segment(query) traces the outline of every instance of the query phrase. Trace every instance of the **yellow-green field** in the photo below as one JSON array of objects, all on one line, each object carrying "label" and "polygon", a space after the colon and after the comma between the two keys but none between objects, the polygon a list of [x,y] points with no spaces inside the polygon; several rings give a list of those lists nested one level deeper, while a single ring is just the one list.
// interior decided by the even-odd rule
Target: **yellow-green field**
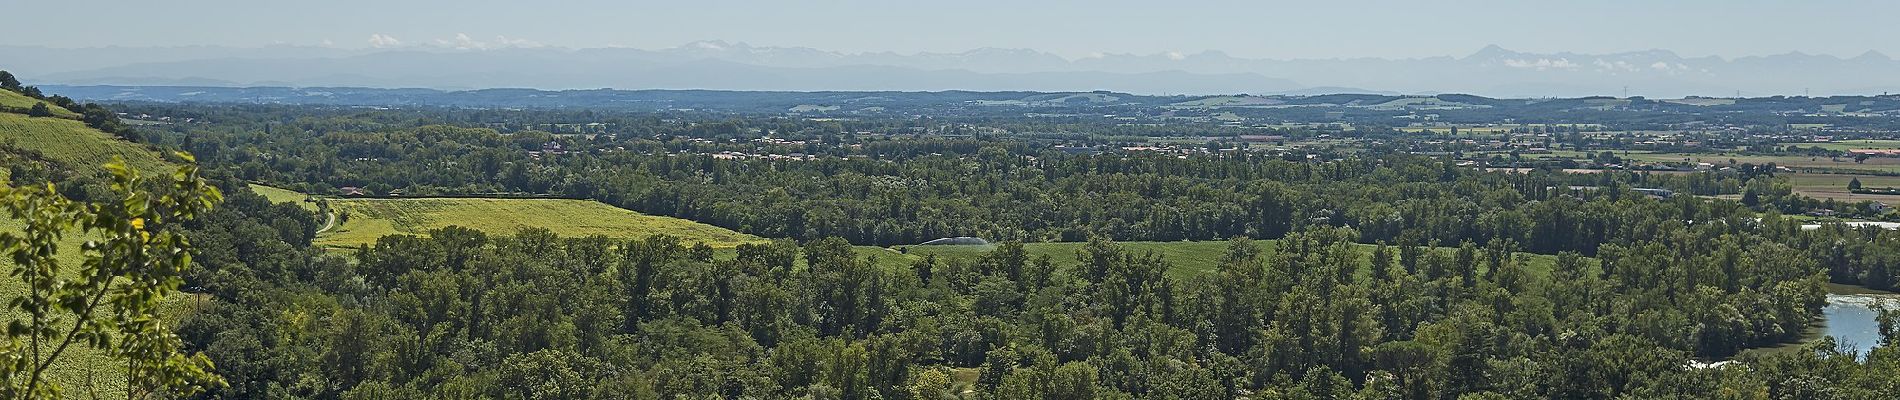
[{"label": "yellow-green field", "polygon": [[[43,103],[44,101],[25,96],[21,94],[6,90],[0,88],[0,107],[11,108],[27,109],[38,103]],[[48,102],[49,109],[54,116],[65,117],[71,118],[80,116],[78,114]]]},{"label": "yellow-green field", "polygon": [[1739,163],[1748,163],[1760,165],[1770,163],[1798,170],[1847,172],[1900,172],[1900,158],[1888,157],[1874,157],[1858,163],[1851,157],[1799,156],[1776,156],[1744,155],[1732,153],[1633,153],[1625,155],[1618,151],[1619,156],[1640,161],[1657,162],[1698,162],[1725,165],[1732,159]]},{"label": "yellow-green field", "polygon": [[252,191],[264,197],[269,201],[273,203],[282,203],[293,204],[312,212],[318,211],[318,207],[315,202],[311,201],[312,197],[300,192],[269,186],[256,184],[252,184],[248,186]]},{"label": "yellow-green field", "polygon": [[1796,173],[1787,175],[1795,191],[1801,194],[1818,199],[1833,199],[1843,201],[1880,201],[1892,204],[1900,204],[1900,196],[1890,195],[1856,194],[1849,192],[1847,185],[1852,179],[1859,179],[1864,188],[1900,188],[1900,176],[1882,176]]},{"label": "yellow-green field", "polygon": [[460,226],[498,235],[515,233],[525,228],[546,228],[563,237],[603,236],[629,239],[664,234],[680,237],[687,243],[701,242],[714,247],[733,247],[743,243],[763,242],[762,238],[684,219],[647,215],[594,201],[550,199],[417,198],[412,199],[329,199],[332,209],[345,216],[335,228],[319,236],[316,243],[331,248],[349,248],[372,243],[379,237],[396,234],[424,235],[429,230],[450,226]]},{"label": "yellow-green field", "polygon": [[1847,140],[1831,142],[1803,143],[1786,143],[1785,145],[1805,148],[1814,147],[1818,147],[1832,150],[1843,151],[1861,149],[1900,149],[1900,140],[1880,140],[1868,139],[1866,140]]},{"label": "yellow-green field", "polygon": [[91,128],[78,121],[54,118],[34,118],[12,113],[0,113],[0,142],[9,142],[18,147],[40,152],[53,161],[81,171],[97,171],[116,156],[123,157],[129,165],[149,176],[168,176],[172,169],[156,153],[138,144],[125,141]]}]

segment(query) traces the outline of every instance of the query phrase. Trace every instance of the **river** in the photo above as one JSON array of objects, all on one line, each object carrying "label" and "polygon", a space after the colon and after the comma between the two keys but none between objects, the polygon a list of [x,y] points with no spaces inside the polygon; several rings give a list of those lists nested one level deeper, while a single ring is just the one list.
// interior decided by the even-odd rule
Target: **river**
[{"label": "river", "polygon": [[1877,313],[1874,309],[1875,304],[1884,303],[1890,307],[1900,307],[1900,295],[1862,294],[1829,294],[1823,313],[1825,324],[1823,331],[1824,335],[1833,337],[1838,344],[1854,351],[1863,358],[1880,341],[1879,325],[1876,319]]}]

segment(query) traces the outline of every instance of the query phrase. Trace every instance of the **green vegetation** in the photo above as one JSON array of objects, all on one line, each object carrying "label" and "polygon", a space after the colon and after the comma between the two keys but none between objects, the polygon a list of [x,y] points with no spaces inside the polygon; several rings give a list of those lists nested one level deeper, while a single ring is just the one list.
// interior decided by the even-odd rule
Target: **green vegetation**
[{"label": "green vegetation", "polygon": [[[1222,257],[1231,244],[1226,241],[1189,241],[1185,242],[1123,242],[1118,244],[1127,251],[1138,254],[1154,254],[1169,262],[1168,275],[1175,279],[1187,279],[1216,272]],[[1059,243],[1027,243],[1022,246],[1030,258],[1047,257],[1059,267],[1072,268],[1083,262],[1076,257],[1085,249],[1087,242],[1063,242]],[[974,260],[994,250],[996,246],[908,246],[904,248],[911,259],[934,256],[941,260]],[[1520,253],[1525,257],[1525,266],[1527,270],[1539,275],[1547,274],[1556,259],[1552,256]],[[1356,244],[1366,267],[1371,267],[1371,257],[1378,246],[1367,244]],[[1276,240],[1257,240],[1252,242],[1266,255],[1274,254]],[[1441,252],[1453,252],[1456,248],[1437,248]]]},{"label": "green vegetation", "polygon": [[0,89],[0,111],[9,111],[17,113],[24,113],[38,104],[47,104],[48,109],[52,116],[62,118],[77,118],[81,115],[57,105],[50,104],[43,100],[33,98],[8,90]]},{"label": "green vegetation", "polygon": [[156,153],[138,144],[125,141],[89,127],[82,122],[65,119],[28,117],[22,114],[0,113],[0,144],[36,152],[51,161],[82,172],[101,173],[100,166],[112,161],[116,157],[123,158],[128,165],[148,175],[167,174],[171,167]]},{"label": "green vegetation", "polygon": [[1731,153],[1645,153],[1633,152],[1625,157],[1620,151],[1617,154],[1626,158],[1651,162],[1672,162],[1707,163],[1727,166],[1730,159],[1740,163],[1746,163],[1759,165],[1771,163],[1780,166],[1798,170],[1832,171],[1849,172],[1858,171],[1869,172],[1900,173],[1900,158],[1871,158],[1858,163],[1853,157],[1845,156],[1837,157],[1801,155],[1746,155]]},{"label": "green vegetation", "polygon": [[1863,188],[1900,188],[1900,176],[1884,176],[1796,173],[1787,175],[1796,193],[1819,199],[1830,199],[1853,202],[1862,201],[1880,201],[1892,204],[1900,203],[1900,196],[1871,194],[1857,194],[1850,192],[1849,184],[1857,179]]},{"label": "green vegetation", "polygon": [[303,193],[285,189],[265,185],[253,184],[248,185],[250,190],[264,197],[271,202],[285,204],[293,204],[306,210],[314,212],[319,211],[318,205],[313,201],[313,197]]},{"label": "green vegetation", "polygon": [[1862,149],[1880,149],[1885,150],[1900,149],[1900,140],[1881,140],[1862,139],[1858,140],[1844,140],[1829,142],[1810,142],[1788,143],[1784,145],[1801,147],[1805,148],[1810,147],[1817,147],[1831,150],[1844,151]]},{"label": "green vegetation", "polygon": [[[45,186],[0,187],[0,205],[4,205],[9,231],[0,232],[0,253],[6,254],[11,277],[0,289],[8,294],[6,342],[0,344],[0,376],[0,397],[15,399],[63,399],[67,390],[92,394],[119,392],[130,398],[189,395],[224,383],[210,371],[212,364],[203,354],[185,354],[182,342],[169,325],[166,298],[177,293],[192,259],[188,240],[175,228],[203,214],[222,200],[220,193],[197,175],[197,168],[189,165],[149,186],[136,170],[117,163],[104,166],[113,174],[113,198],[87,203],[75,202]],[[89,239],[81,251],[72,252],[69,236]],[[145,191],[149,187],[161,188],[168,195],[154,196]]]},{"label": "green vegetation", "polygon": [[[1864,360],[1835,350],[1825,340],[1783,351],[1746,351],[1803,340],[1823,308],[1829,282],[1889,291],[1900,284],[1900,232],[1829,225],[1808,231],[1784,214],[1842,206],[1797,195],[1787,175],[1760,164],[1679,174],[1563,171],[1619,163],[1641,151],[1700,151],[1658,128],[1599,131],[1550,125],[1449,138],[1361,123],[1361,129],[1220,127],[1048,121],[1059,117],[806,119],[694,113],[636,114],[604,110],[370,109],[134,104],[152,115],[194,115],[215,122],[145,126],[136,134],[156,147],[197,151],[232,193],[225,206],[179,228],[195,245],[185,286],[217,299],[174,329],[192,349],[203,349],[231,385],[205,394],[211,398],[824,398],[828,399],[1061,398],[1699,398],[1722,393],[1754,398],[1893,398],[1900,348],[1879,347]],[[299,194],[243,183],[268,182],[304,189],[350,187],[446,198],[328,199],[344,225],[318,235],[321,218],[293,203]],[[1147,142],[1144,151],[1115,151],[1147,137],[1200,138],[1237,134],[1282,134],[1297,151],[1176,139]],[[1589,150],[1587,160],[1526,161],[1510,150],[1546,146]],[[922,240],[973,235],[1006,242],[982,247],[912,246]],[[1606,113],[1562,111],[1586,116],[1660,105],[1648,100],[1590,100]],[[555,134],[534,130],[601,119],[600,134]],[[1140,100],[1059,94],[1016,101],[1109,103]],[[500,200],[494,192],[597,200]],[[1308,100],[1378,104],[1391,98],[1367,95]],[[1736,360],[1740,367],[1698,368],[1693,360]],[[1498,103],[1464,95],[1447,99],[1463,104]],[[1232,118],[1278,109],[1232,108]],[[1666,188],[1683,197],[1628,188]]]},{"label": "green vegetation", "polygon": [[415,199],[330,199],[329,204],[343,217],[340,225],[319,238],[318,243],[327,247],[348,248],[375,243],[378,237],[397,234],[423,235],[430,230],[450,226],[460,226],[496,235],[511,234],[526,228],[546,228],[559,235],[574,237],[598,235],[620,239],[630,239],[662,234],[679,237],[688,243],[703,243],[715,247],[732,247],[739,244],[761,242],[760,238],[725,229],[676,218],[646,215],[593,201],[556,199],[419,198]]},{"label": "green vegetation", "polygon": [[[110,353],[100,348],[82,346],[72,348],[49,368],[45,378],[50,382],[69,391],[80,393],[98,392],[103,398],[124,398],[125,389],[123,368],[117,367]],[[56,262],[64,266],[77,266],[84,261],[81,247],[87,238],[77,235],[70,235],[62,238],[56,243],[57,255]],[[17,280],[0,280],[0,298],[11,299],[26,295],[28,286]],[[9,217],[0,218],[0,233],[17,235],[25,232],[25,222]],[[10,321],[28,317],[28,313],[12,308],[0,309],[0,320]],[[62,278],[76,278],[80,275],[76,268],[63,268]],[[0,261],[0,266],[13,267],[13,261]],[[169,298],[168,303],[180,303],[181,298]]]}]

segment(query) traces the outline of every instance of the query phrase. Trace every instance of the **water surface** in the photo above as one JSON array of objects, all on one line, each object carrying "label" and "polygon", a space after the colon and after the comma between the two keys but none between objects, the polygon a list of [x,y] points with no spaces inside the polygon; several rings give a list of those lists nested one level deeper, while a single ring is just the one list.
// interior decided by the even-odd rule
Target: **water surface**
[{"label": "water surface", "polygon": [[1900,295],[1856,294],[1828,294],[1827,299],[1828,303],[1823,310],[1823,318],[1825,322],[1824,334],[1833,338],[1839,345],[1852,350],[1863,357],[1879,343],[1880,336],[1878,331],[1877,312],[1873,309],[1878,303],[1893,308],[1900,308]]}]

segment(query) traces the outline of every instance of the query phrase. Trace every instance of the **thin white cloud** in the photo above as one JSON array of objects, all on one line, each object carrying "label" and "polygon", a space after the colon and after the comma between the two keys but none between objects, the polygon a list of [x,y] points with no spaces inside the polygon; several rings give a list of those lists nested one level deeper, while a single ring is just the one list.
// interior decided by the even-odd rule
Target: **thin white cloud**
[{"label": "thin white cloud", "polygon": [[1541,58],[1534,60],[1504,59],[1504,65],[1513,68],[1533,69],[1537,70],[1560,69],[1572,69],[1580,67],[1566,58],[1552,59]]},{"label": "thin white cloud", "polygon": [[386,48],[399,46],[403,43],[395,37],[378,33],[373,33],[368,40],[371,47],[378,48]]},{"label": "thin white cloud", "polygon": [[531,48],[544,47],[545,45],[539,42],[525,39],[513,38],[509,38],[503,35],[497,35],[497,41],[500,46],[505,47],[512,47]]},{"label": "thin white cloud", "polygon": [[1625,61],[1620,61],[1611,62],[1600,59],[1596,59],[1593,63],[1600,71],[1619,72],[1617,71],[1628,72],[1635,72],[1641,70],[1638,66]]},{"label": "thin white cloud", "polygon": [[497,35],[493,42],[476,40],[465,33],[457,33],[453,39],[438,39],[434,41],[436,45],[461,50],[485,50],[505,48],[533,48],[546,46],[544,44],[527,39],[509,38],[503,35]]},{"label": "thin white cloud", "polygon": [[1177,52],[1169,52],[1165,55],[1171,60],[1175,60],[1177,61],[1186,59],[1184,54]]}]

